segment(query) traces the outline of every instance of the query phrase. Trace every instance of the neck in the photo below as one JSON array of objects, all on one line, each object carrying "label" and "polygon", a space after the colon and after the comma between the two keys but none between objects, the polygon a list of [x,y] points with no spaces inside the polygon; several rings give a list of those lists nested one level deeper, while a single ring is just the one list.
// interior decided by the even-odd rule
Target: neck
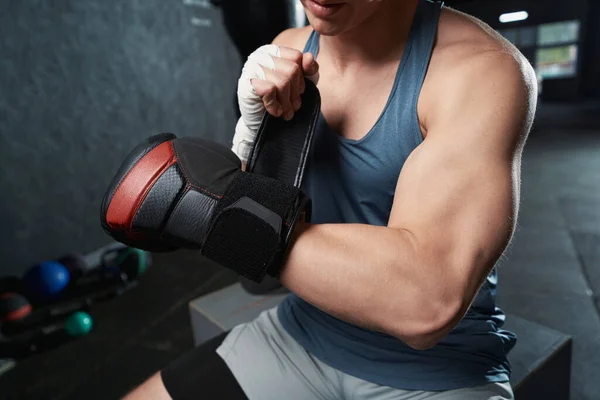
[{"label": "neck", "polygon": [[405,44],[408,38],[414,15],[419,1],[408,1],[392,0],[383,2],[378,11],[358,25],[347,31],[334,36],[320,36],[320,47],[326,50],[327,57],[336,67],[340,73],[354,65],[380,65],[382,62],[396,60],[401,56]]}]

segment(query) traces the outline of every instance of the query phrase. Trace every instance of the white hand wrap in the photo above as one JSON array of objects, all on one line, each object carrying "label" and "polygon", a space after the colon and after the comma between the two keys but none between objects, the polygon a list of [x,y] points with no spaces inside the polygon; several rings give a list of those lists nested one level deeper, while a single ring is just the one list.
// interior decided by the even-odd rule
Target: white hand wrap
[{"label": "white hand wrap", "polygon": [[275,71],[275,65],[272,57],[280,57],[280,50],[278,46],[270,44],[261,47],[250,55],[243,68],[241,76],[238,82],[238,100],[241,116],[236,126],[232,150],[245,164],[248,160],[249,154],[256,138],[256,135],[264,114],[265,108],[261,98],[257,94],[251,83],[251,79],[257,79],[266,80],[266,76],[262,67]]},{"label": "white hand wrap", "polygon": [[[252,148],[265,111],[265,109],[262,99],[257,95],[255,90],[251,83],[252,79],[266,80],[266,76],[263,68],[275,71],[275,64],[272,57],[280,57],[280,49],[277,45],[269,44],[259,48],[250,55],[243,68],[241,76],[238,82],[238,101],[241,117],[238,121],[233,139],[232,151],[239,157],[242,162],[247,163]],[[306,77],[317,84],[319,76],[318,72],[316,75]]]}]

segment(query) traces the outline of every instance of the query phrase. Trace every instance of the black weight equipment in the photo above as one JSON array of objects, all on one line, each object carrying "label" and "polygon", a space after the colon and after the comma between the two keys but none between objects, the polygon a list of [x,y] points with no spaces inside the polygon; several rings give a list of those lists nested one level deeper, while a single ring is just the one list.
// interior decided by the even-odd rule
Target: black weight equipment
[{"label": "black weight equipment", "polygon": [[4,324],[0,325],[0,358],[22,358],[31,354],[59,346],[72,340],[77,337],[86,336],[91,330],[93,325],[93,321],[90,315],[83,311],[78,311],[50,320],[38,325],[29,325],[13,326]]},{"label": "black weight equipment", "polygon": [[150,253],[139,249],[128,247],[107,250],[101,257],[101,265],[104,270],[110,271],[114,271],[118,270],[124,277],[127,281],[135,281],[151,266],[152,262]]},{"label": "black weight equipment", "polygon": [[22,319],[26,317],[31,313],[32,307],[28,300],[20,294],[12,292],[7,292],[0,294],[0,323],[5,322],[14,322]]},{"label": "black weight equipment", "polygon": [[71,261],[66,263],[77,272],[76,277],[66,289],[59,300],[63,302],[90,306],[94,303],[111,299],[120,295],[138,285],[138,278],[144,273],[151,264],[151,257],[149,253],[141,250],[129,247],[118,247],[104,252],[100,258],[100,265],[95,268],[90,269],[81,257],[70,255]]},{"label": "black weight equipment", "polygon": [[20,278],[16,276],[8,276],[0,278],[0,294],[9,292],[18,293],[22,293],[23,288],[22,287],[22,282]]},{"label": "black weight equipment", "polygon": [[65,266],[69,272],[70,276],[71,282],[75,282],[82,276],[83,276],[88,269],[89,268],[85,260],[81,255],[73,253],[74,254],[68,254],[61,257],[57,261]]}]

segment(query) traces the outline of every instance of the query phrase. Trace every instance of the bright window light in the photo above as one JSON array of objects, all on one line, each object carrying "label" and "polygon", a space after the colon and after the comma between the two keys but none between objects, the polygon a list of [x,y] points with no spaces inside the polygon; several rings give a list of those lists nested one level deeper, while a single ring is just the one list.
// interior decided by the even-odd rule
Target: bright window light
[{"label": "bright window light", "polygon": [[296,0],[295,5],[295,13],[294,17],[295,27],[303,27],[306,23],[306,15],[304,10],[304,6],[302,4],[299,0]]},{"label": "bright window light", "polygon": [[526,20],[528,17],[528,13],[525,11],[517,11],[519,12],[514,12],[502,14],[499,18],[500,22],[504,23],[508,23],[513,22]]}]

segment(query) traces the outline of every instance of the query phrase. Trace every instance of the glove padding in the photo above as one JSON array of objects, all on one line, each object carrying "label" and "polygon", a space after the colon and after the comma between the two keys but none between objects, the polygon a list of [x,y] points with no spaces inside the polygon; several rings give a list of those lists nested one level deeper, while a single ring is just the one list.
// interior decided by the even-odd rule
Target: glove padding
[{"label": "glove padding", "polygon": [[109,235],[126,245],[154,252],[169,251],[181,248],[198,249],[204,256],[256,282],[260,282],[266,274],[278,276],[295,226],[299,219],[310,221],[310,199],[294,186],[262,175],[242,172],[240,160],[232,151],[217,143],[197,138],[177,138],[172,134],[161,134],[150,138],[133,150],[121,166],[104,197],[102,205],[102,226]]}]

